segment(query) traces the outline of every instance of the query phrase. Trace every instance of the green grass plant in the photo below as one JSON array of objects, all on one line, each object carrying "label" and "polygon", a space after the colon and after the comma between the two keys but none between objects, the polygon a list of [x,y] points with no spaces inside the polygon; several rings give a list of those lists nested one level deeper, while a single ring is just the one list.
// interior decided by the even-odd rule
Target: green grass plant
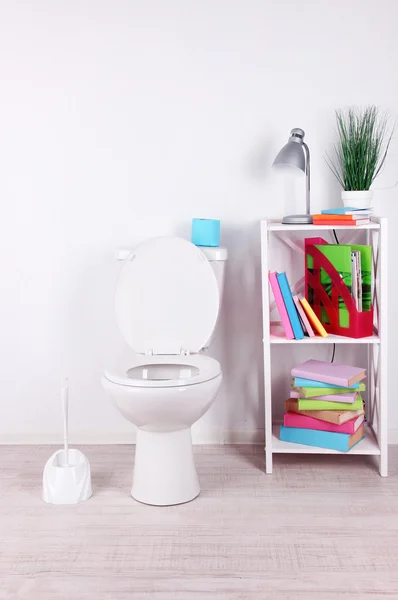
[{"label": "green grass plant", "polygon": [[390,145],[394,128],[389,126],[388,116],[380,114],[379,108],[375,106],[369,106],[362,109],[355,107],[336,111],[336,117],[338,137],[331,156],[326,155],[326,162],[344,190],[349,191],[360,191],[369,190],[373,182],[379,174],[384,165]]}]

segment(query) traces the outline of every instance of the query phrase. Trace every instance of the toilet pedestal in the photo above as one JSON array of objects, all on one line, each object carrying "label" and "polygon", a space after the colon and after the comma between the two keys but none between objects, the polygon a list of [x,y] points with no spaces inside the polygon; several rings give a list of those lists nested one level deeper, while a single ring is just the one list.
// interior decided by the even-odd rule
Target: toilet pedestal
[{"label": "toilet pedestal", "polygon": [[135,461],[131,494],[133,498],[140,502],[151,505],[163,506],[179,504],[193,500],[200,492],[199,482],[194,463],[191,434],[191,430],[188,428],[173,432],[149,432],[138,428],[137,432]]}]

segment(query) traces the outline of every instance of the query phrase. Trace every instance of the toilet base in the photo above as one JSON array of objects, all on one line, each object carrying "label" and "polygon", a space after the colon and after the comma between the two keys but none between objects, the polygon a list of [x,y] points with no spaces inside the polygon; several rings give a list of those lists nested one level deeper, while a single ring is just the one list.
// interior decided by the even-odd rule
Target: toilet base
[{"label": "toilet base", "polygon": [[138,428],[136,443],[135,461],[131,494],[133,498],[140,502],[151,505],[164,506],[184,503],[194,499],[200,492],[200,488],[193,457],[191,430],[189,428],[173,432],[149,432]]}]

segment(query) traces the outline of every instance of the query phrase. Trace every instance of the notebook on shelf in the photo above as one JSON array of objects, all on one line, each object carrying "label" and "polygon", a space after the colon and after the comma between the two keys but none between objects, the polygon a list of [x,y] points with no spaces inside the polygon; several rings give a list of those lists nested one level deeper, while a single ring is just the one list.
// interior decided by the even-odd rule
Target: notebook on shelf
[{"label": "notebook on shelf", "polygon": [[288,427],[281,425],[280,430],[280,439],[284,441],[323,448],[347,452],[361,440],[365,434],[364,425],[360,426],[358,430],[352,435],[347,434],[298,428]]},{"label": "notebook on shelf", "polygon": [[359,382],[366,377],[366,369],[358,367],[336,363],[331,363],[326,361],[322,361],[314,359],[310,359],[291,369],[291,376],[299,378],[303,378],[317,382],[322,381],[322,388],[324,384],[331,384],[331,386],[339,386],[348,388]]}]

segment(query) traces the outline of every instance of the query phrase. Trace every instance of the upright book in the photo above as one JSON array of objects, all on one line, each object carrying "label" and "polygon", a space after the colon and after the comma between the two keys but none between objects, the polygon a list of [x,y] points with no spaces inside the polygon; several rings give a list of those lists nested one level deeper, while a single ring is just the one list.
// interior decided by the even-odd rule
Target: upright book
[{"label": "upright book", "polygon": [[282,295],[279,285],[276,272],[269,272],[269,280],[274,296],[276,304],[282,323],[285,333],[287,339],[294,339],[294,334]]},{"label": "upright book", "polygon": [[360,381],[366,377],[366,370],[362,368],[312,359],[311,359],[292,369],[291,374],[294,377],[301,377],[307,379],[311,379],[347,388]]},{"label": "upright book", "polygon": [[314,330],[322,337],[327,337],[328,334],[305,297],[300,294],[298,297],[303,308]]},{"label": "upright book", "polygon": [[315,334],[307,316],[303,308],[297,295],[294,295],[293,298],[295,305],[301,320],[302,321],[303,329],[308,333],[309,337],[313,337],[316,335]]},{"label": "upright book", "polygon": [[353,435],[347,434],[290,427],[280,426],[280,440],[295,443],[340,451],[347,452],[363,438],[365,433],[363,424]]},{"label": "upright book", "polygon": [[290,321],[293,331],[295,339],[299,340],[304,338],[304,332],[302,327],[300,321],[293,299],[290,287],[287,278],[286,273],[277,273],[277,277],[279,285]]}]

